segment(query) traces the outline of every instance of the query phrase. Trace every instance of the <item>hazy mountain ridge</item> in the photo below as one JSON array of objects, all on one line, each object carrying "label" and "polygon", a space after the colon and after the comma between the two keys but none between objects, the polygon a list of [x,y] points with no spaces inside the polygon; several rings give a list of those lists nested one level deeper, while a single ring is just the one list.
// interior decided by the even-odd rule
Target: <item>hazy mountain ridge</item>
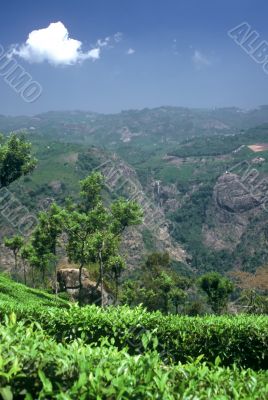
[{"label": "hazy mountain ridge", "polygon": [[194,109],[179,107],[161,107],[152,109],[134,110],[123,111],[117,114],[104,114],[82,111],[49,112],[30,117],[10,117],[0,116],[0,127],[3,132],[7,133],[12,130],[37,131],[48,136],[64,137],[67,141],[80,141],[111,146],[115,143],[128,142],[142,138],[151,137],[158,142],[163,142],[175,140],[182,140],[193,136],[217,134],[230,134],[242,129],[247,129],[268,122],[268,106],[263,106],[252,110],[243,110],[236,108]]}]

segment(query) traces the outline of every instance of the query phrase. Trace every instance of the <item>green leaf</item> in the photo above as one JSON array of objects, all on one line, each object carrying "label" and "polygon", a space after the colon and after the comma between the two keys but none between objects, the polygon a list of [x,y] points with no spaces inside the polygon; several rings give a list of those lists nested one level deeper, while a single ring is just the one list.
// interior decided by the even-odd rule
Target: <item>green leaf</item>
[{"label": "green leaf", "polygon": [[9,386],[5,386],[7,387],[0,388],[0,393],[3,399],[4,400],[13,400],[13,395],[11,389],[11,387]]},{"label": "green leaf", "polygon": [[52,384],[51,383],[49,379],[47,378],[42,370],[39,370],[38,373],[40,379],[43,385],[43,387],[44,391],[48,394],[52,394],[53,390]]}]

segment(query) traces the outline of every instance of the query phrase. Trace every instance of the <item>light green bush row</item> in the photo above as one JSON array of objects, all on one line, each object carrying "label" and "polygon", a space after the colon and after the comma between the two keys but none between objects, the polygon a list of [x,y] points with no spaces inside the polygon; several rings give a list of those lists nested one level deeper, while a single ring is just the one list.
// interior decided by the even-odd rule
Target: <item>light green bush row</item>
[{"label": "light green bush row", "polygon": [[125,348],[120,351],[108,342],[102,343],[99,347],[86,345],[79,339],[65,345],[58,343],[36,324],[26,325],[22,322],[16,322],[13,314],[10,319],[0,326],[0,394],[4,400],[20,399],[59,399],[64,400],[75,399],[110,400],[137,399],[142,400],[157,399],[161,400],[184,399],[206,400],[211,399],[263,400],[267,398],[268,388],[268,372],[261,371],[255,372],[249,369],[241,370],[237,367],[225,368],[215,365],[209,365],[199,360],[185,365],[181,364],[167,366],[163,364],[157,352],[148,350],[150,339],[143,335],[143,343],[146,350],[143,355],[130,356]]},{"label": "light green bush row", "polygon": [[159,312],[150,313],[139,307],[132,309],[125,306],[119,307],[109,307],[104,309],[94,306],[89,306],[82,308],[74,306],[69,309],[50,308],[42,306],[21,306],[17,304],[8,302],[0,302],[0,317],[3,321],[4,315],[14,311],[20,319],[32,322],[38,321],[50,336],[54,337],[59,342],[65,341],[69,342],[80,337],[88,344],[95,343],[99,344],[103,338],[113,339],[116,346],[120,349],[127,346],[131,355],[143,352],[141,337],[146,332],[150,332],[158,341],[157,351],[165,360],[186,363],[190,357],[196,358],[203,354],[205,361],[214,362],[217,356],[221,358],[223,365],[231,365],[235,363],[243,368],[262,369],[268,369],[268,316],[251,316],[241,315],[236,317],[224,316],[193,317],[165,316]]},{"label": "light green bush row", "polygon": [[9,302],[10,304],[30,306],[38,306],[63,307],[68,307],[68,302],[58,297],[57,300],[54,295],[41,290],[31,288],[24,285],[16,282],[12,280],[8,277],[3,274],[0,274],[0,302]]}]

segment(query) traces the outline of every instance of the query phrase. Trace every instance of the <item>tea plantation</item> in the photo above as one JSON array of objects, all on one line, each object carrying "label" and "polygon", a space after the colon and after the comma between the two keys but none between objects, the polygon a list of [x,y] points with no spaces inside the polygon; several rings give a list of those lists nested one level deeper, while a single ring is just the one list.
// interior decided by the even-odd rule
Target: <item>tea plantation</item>
[{"label": "tea plantation", "polygon": [[80,308],[39,290],[30,289],[20,284],[14,283],[4,276],[0,276],[0,394],[4,400],[17,399],[195,399],[267,399],[268,391],[268,318],[264,316],[216,316],[196,317],[164,316],[159,312],[149,313],[140,307],[133,309],[126,307],[110,307],[103,309],[93,306]]}]

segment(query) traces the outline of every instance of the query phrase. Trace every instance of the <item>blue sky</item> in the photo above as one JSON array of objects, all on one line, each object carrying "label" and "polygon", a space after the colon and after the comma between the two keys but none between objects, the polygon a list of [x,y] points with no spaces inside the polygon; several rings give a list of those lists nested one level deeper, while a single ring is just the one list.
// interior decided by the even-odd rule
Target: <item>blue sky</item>
[{"label": "blue sky", "polygon": [[[196,107],[208,107],[237,106],[247,108],[268,103],[268,74],[265,74],[261,65],[257,63],[227,35],[227,31],[245,21],[258,32],[260,39],[268,41],[268,26],[267,22],[268,6],[267,0],[164,0],[74,0],[47,0],[43,2],[29,0],[4,2],[1,8],[0,43],[6,51],[13,51],[12,56],[17,62],[43,89],[39,99],[29,104],[5,82],[4,78],[0,75],[0,114],[33,114],[50,110],[69,110],[78,109],[109,113],[134,108],[154,107],[165,105]],[[67,31],[70,38],[80,42],[80,46],[69,64],[45,56],[39,59],[35,49],[24,46],[31,31],[47,28],[51,24],[60,21]]]}]

